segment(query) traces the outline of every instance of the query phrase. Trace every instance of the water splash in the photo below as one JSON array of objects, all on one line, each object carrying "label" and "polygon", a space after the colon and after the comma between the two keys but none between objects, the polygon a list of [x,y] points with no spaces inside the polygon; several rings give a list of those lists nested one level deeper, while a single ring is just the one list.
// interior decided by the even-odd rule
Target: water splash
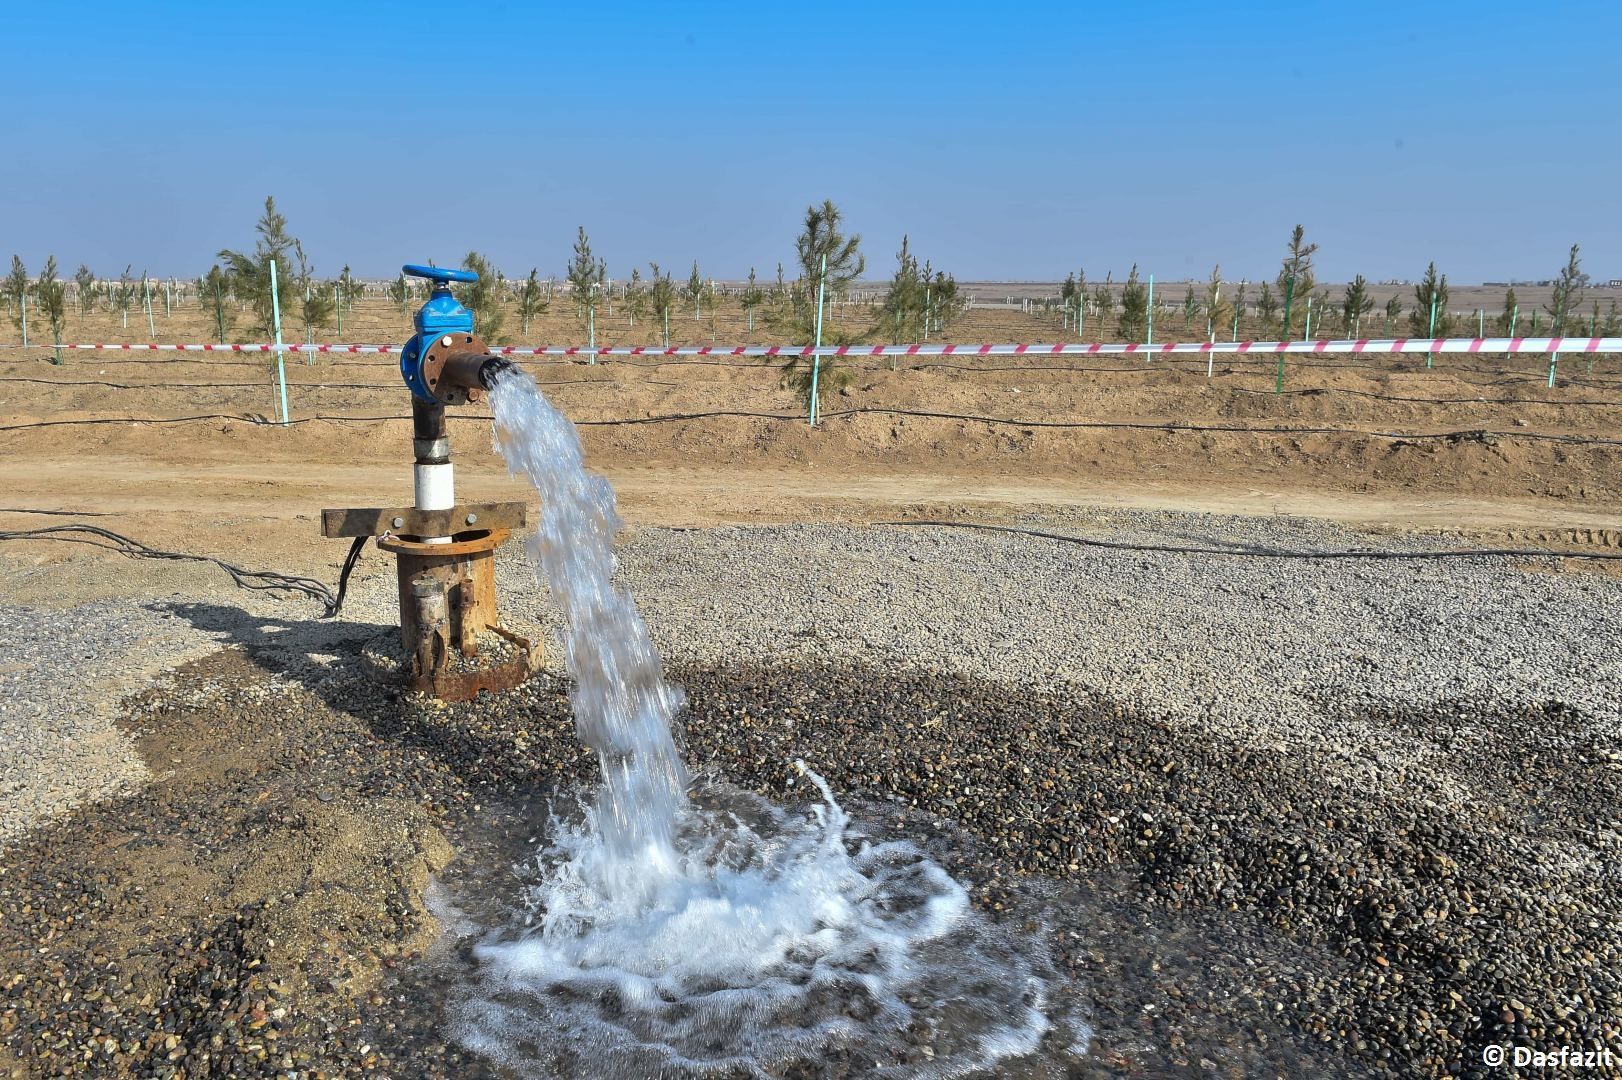
[{"label": "water splash", "polygon": [[1010,937],[971,910],[965,889],[911,843],[860,838],[823,778],[799,766],[821,797],[798,813],[734,791],[695,806],[669,728],[683,697],[665,681],[659,656],[629,594],[613,585],[613,537],[619,526],[611,486],[585,470],[577,433],[525,374],[502,374],[491,392],[498,449],[541,493],[541,520],[529,551],[566,616],[565,653],[579,737],[598,752],[604,779],[596,798],[570,820],[553,817],[549,843],[532,866],[515,868],[526,884],[521,912],[470,950],[475,967],[449,1011],[462,1044],[526,1076],[755,1076],[830,1075],[955,1078],[1021,1060],[1027,1075],[1057,1075],[1087,1047],[1087,1027],[1049,999],[1060,980],[1038,939]]},{"label": "water splash", "polygon": [[686,773],[672,740],[670,722],[685,701],[679,690],[665,682],[661,659],[628,591],[614,586],[614,537],[620,527],[613,489],[606,479],[587,471],[575,426],[549,403],[531,378],[514,368],[501,375],[490,393],[497,443],[513,474],[527,477],[540,495],[540,524],[527,544],[531,560],[545,577],[565,618],[564,659],[573,681],[571,703],[579,739],[598,754],[603,778],[594,818],[604,849],[582,872],[592,874],[591,886],[633,909],[678,865],[674,842],[677,817],[685,805]]}]

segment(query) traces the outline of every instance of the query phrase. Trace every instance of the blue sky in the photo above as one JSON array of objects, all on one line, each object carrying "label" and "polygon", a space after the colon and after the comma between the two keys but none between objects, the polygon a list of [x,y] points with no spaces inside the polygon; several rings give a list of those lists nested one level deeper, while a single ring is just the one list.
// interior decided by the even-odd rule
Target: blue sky
[{"label": "blue sky", "polygon": [[1205,275],[1219,261],[1228,277],[1271,275],[1296,221],[1320,244],[1319,279],[1417,277],[1431,258],[1456,282],[1553,276],[1574,241],[1594,277],[1622,277],[1622,85],[1615,59],[1622,36],[1622,5],[1609,3],[1273,3],[777,4],[385,3],[248,5],[84,0],[7,13],[8,54],[20,59],[5,107],[11,152],[0,157],[0,259],[17,251],[33,270],[46,254],[114,275],[126,262],[159,274],[196,275],[222,246],[248,246],[263,197],[273,193],[321,273],[390,274],[402,261],[456,262],[469,248],[486,252],[509,274],[562,274],[579,224],[616,278],[649,261],[726,278],[787,263],[805,204],[832,197],[864,239],[871,276],[888,276],[903,231],[918,253],[961,278],[1056,278],[1075,268],[1123,276],[1133,261],[1163,280]]}]

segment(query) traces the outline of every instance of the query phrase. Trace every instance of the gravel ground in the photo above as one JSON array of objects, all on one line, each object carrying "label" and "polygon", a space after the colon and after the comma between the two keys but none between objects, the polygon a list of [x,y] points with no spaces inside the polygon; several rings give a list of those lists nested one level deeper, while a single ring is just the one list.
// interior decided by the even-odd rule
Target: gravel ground
[{"label": "gravel ground", "polygon": [[123,603],[101,603],[64,611],[0,605],[0,847],[37,822],[84,802],[144,781],[150,775],[128,739],[116,726],[114,705],[122,694],[213,646],[187,631],[172,614]]},{"label": "gravel ground", "polygon": [[[1096,1072],[1478,1074],[1485,1045],[1622,1047],[1621,750],[1618,579],[1502,560],[1288,561],[1097,550],[1027,537],[934,528],[804,526],[637,531],[622,548],[622,574],[693,703],[684,722],[689,761],[744,787],[785,796],[785,757],[804,756],[867,814],[938,834],[944,858],[988,910],[1053,925],[1060,954],[1092,998]],[[269,687],[244,694],[245,671],[185,673],[118,729],[104,712],[89,744],[110,761],[132,762],[128,731],[180,745],[176,730],[216,732],[262,717],[296,730],[298,739],[210,779],[192,804],[164,797],[165,780],[107,807],[160,836],[176,824],[235,835],[243,807],[287,784],[295,794],[320,784],[355,804],[360,834],[403,819],[391,799],[426,815],[411,837],[395,837],[398,892],[442,862],[427,832],[443,831],[460,851],[480,850],[491,813],[517,815],[541,778],[588,780],[594,765],[570,740],[561,684],[549,677],[501,700],[451,709],[378,694],[353,659],[393,611],[392,577],[374,554],[342,622],[312,623],[300,607],[216,592],[216,599],[65,612],[47,650],[70,640],[100,665],[156,626],[161,651],[235,643]],[[1322,548],[1369,545],[1369,538],[1317,523],[1113,511],[1042,517],[1040,527],[1112,539]],[[432,1040],[367,990],[350,995],[360,1036],[287,1024],[291,1059],[362,1072],[385,1044],[404,1073],[467,1075],[466,1060],[421,1055]],[[37,886],[0,885],[0,959],[21,961],[57,888],[36,872]],[[0,857],[0,868],[86,864],[86,807],[62,830],[38,829]],[[75,1029],[42,991],[0,1026],[17,1061],[58,1061],[37,1032]],[[546,610],[529,568],[511,551],[497,568],[507,612]],[[278,965],[246,905],[221,966]],[[396,952],[421,944],[422,919],[408,896],[381,933]],[[88,769],[35,753],[17,762],[27,790]],[[7,722],[51,700],[6,677]],[[152,1062],[140,1033],[116,1037],[111,1059]],[[215,1027],[158,1016],[156,1030],[207,1041]],[[218,1051],[215,1076],[276,1059]],[[26,986],[51,985],[30,956]],[[338,1011],[331,984],[308,998]],[[74,677],[61,657],[49,678]]]}]

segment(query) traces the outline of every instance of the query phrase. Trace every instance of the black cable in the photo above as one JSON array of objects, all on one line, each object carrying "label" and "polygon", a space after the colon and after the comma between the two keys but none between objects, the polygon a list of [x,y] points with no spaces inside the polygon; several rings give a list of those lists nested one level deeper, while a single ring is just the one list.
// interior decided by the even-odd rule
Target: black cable
[{"label": "black cable", "polygon": [[1338,394],[1395,402],[1434,404],[1542,405],[1565,406],[1622,406],[1622,401],[1604,400],[1566,400],[1527,398],[1432,398],[1381,394],[1353,389],[1328,387],[1287,390],[1280,392],[1272,390],[1260,390],[1237,387],[1223,387],[1233,393],[1267,397],[1282,396]]},{"label": "black cable", "polygon": [[[1477,429],[1435,432],[1398,432],[1336,427],[1252,426],[1233,424],[1160,423],[1120,421],[1050,421],[880,407],[858,407],[821,413],[823,419],[863,415],[883,415],[954,420],[1000,426],[1060,429],[1136,430],[1176,433],[1209,433],[1275,435],[1353,435],[1403,442],[1437,440],[1483,442],[1490,439],[1557,442],[1574,445],[1622,446],[1622,440],[1551,433]],[[201,414],[196,416],[164,418],[120,417],[40,421],[0,426],[0,432],[47,427],[110,424],[165,424],[225,420],[268,426],[292,426],[317,422],[335,423],[384,421],[410,419],[405,415],[369,416],[318,415],[290,420],[286,425],[262,416],[230,414]],[[577,427],[604,426],[627,426],[717,418],[751,418],[781,421],[804,421],[804,414],[737,410],[710,410],[690,413],[655,414],[647,417],[573,421]],[[491,415],[447,411],[447,419],[490,421]]]},{"label": "black cable", "polygon": [[1259,547],[1229,548],[1107,541],[1020,527],[944,520],[917,520],[913,521],[877,521],[875,525],[905,527],[931,527],[972,529],[1037,537],[1085,546],[1128,551],[1296,559],[1362,559],[1419,560],[1483,556],[1571,558],[1622,560],[1622,552],[1565,552],[1542,549],[1495,548],[1467,549],[1446,549],[1408,552],[1368,549],[1306,551]]},{"label": "black cable", "polygon": [[346,594],[350,576],[362,553],[366,542],[371,537],[365,536],[356,536],[341,567],[336,594],[325,617],[336,618],[341,610]]},{"label": "black cable", "polygon": [[259,591],[283,591],[303,594],[321,602],[328,617],[336,614],[338,601],[325,584],[314,579],[268,571],[246,570],[214,557],[155,549],[123,535],[92,525],[72,524],[27,530],[0,532],[0,541],[38,539],[80,543],[118,552],[129,557],[209,563],[223,569],[239,587]]},{"label": "black cable", "polygon": [[0,507],[0,513],[24,514],[71,517],[97,516],[106,517],[115,515],[108,513],[73,510],[34,509],[28,508]]}]

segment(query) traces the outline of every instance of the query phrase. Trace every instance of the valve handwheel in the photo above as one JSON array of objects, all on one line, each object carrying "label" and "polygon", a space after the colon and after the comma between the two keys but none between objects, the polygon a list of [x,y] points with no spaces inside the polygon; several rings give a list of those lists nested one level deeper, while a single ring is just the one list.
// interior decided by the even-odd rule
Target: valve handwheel
[{"label": "valve handwheel", "polygon": [[444,268],[414,264],[405,264],[402,268],[405,274],[434,281],[442,284],[451,282],[464,283],[474,283],[478,281],[478,274],[473,271]]}]

